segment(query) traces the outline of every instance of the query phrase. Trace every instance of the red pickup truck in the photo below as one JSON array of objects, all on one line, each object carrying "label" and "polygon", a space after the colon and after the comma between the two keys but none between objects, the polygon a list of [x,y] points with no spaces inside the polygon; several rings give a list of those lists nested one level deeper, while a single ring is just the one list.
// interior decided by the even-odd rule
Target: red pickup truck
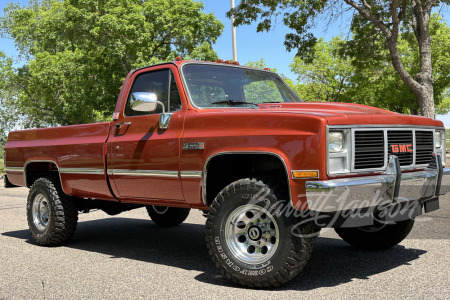
[{"label": "red pickup truck", "polygon": [[411,230],[416,216],[439,208],[439,196],[449,191],[450,169],[445,169],[445,133],[442,122],[422,117],[402,115],[380,109],[356,104],[303,102],[274,72],[219,61],[214,63],[177,60],[132,71],[126,78],[119,95],[112,122],[18,131],[9,134],[5,150],[5,163],[8,184],[30,188],[27,204],[28,225],[37,244],[52,246],[68,241],[74,233],[79,213],[99,208],[111,215],[144,206],[152,220],[158,225],[169,226],[183,223],[192,208],[202,210],[206,218],[206,243],[213,261],[227,278],[246,287],[275,287],[293,278],[302,270],[310,257],[314,240],[321,228],[332,227],[348,244],[363,249],[386,249],[400,243]]}]

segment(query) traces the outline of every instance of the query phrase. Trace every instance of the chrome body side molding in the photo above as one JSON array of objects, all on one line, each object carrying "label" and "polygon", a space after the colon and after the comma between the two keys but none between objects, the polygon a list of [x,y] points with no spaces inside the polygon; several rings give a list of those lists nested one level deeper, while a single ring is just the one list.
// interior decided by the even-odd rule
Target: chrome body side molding
[{"label": "chrome body side molding", "polygon": [[22,167],[6,167],[4,168],[5,172],[19,173],[23,173],[24,172],[24,168]]},{"label": "chrome body side molding", "polygon": [[118,169],[113,169],[108,171],[109,176],[110,175],[127,176],[133,176],[154,177],[174,178],[178,178],[180,172],[176,171],[164,170],[140,170]]},{"label": "chrome body side molding", "polygon": [[90,168],[60,168],[60,173],[65,174],[74,174],[99,175],[103,175],[105,174],[104,169]]},{"label": "chrome body side molding", "polygon": [[183,178],[197,178],[201,179],[202,177],[202,171],[180,171],[180,177]]}]

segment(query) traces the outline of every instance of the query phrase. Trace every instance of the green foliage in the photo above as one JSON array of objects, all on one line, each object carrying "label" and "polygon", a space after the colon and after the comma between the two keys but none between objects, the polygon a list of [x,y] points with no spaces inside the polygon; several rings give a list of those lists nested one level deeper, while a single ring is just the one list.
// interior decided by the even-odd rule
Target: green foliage
[{"label": "green foliage", "polygon": [[[450,129],[446,129],[446,147],[447,153],[450,149]],[[448,160],[447,158],[447,168],[450,162]]]},{"label": "green foliage", "polygon": [[2,137],[6,135],[6,133],[14,128],[14,125],[18,123],[19,121],[18,113],[15,107],[15,103],[14,98],[18,92],[16,87],[12,83],[17,76],[14,72],[13,66],[13,60],[7,57],[4,53],[0,51],[0,141],[2,141]]},{"label": "green foliage", "polygon": [[[354,102],[378,107],[401,113],[418,114],[419,104],[415,96],[402,81],[391,65],[388,51],[381,47],[376,51],[377,55],[373,56],[372,47],[358,47],[353,42],[348,43],[340,38],[335,36],[329,43],[320,39],[314,48],[315,55],[311,61],[306,61],[296,56],[290,66],[293,72],[299,76],[294,89],[304,101],[327,101]],[[450,28],[441,19],[438,15],[431,15],[430,30],[434,43],[432,44],[433,72],[435,81],[434,96],[438,114],[447,114],[450,110],[450,55],[448,51],[450,47]],[[400,36],[398,46],[406,68],[413,73],[420,68],[417,47],[409,32],[405,30]],[[382,43],[382,39],[374,42],[374,47]]]},{"label": "green foliage", "polygon": [[[283,100],[280,94],[276,85],[273,81],[269,81],[263,80],[265,81],[256,81],[250,84],[245,86],[244,90],[243,90],[246,101],[251,103],[272,102],[282,102]],[[253,62],[248,62],[246,66],[262,69],[266,68],[266,65],[264,59],[260,59],[259,61]],[[270,70],[276,73],[276,69],[272,69]],[[260,98],[263,94],[264,99]]]},{"label": "green foliage", "polygon": [[[234,10],[230,10],[227,14],[228,17],[234,16],[235,21],[235,25],[250,24],[257,21],[257,32],[269,31],[279,20],[293,31],[285,36],[285,45],[288,51],[297,50],[297,55],[303,59],[309,61],[314,58],[314,46],[319,40],[313,35],[311,31],[315,26],[317,20],[328,20],[331,22],[341,18],[349,11],[353,11],[351,21],[352,31],[371,24],[371,22],[362,16],[352,5],[356,5],[377,17],[380,22],[385,22],[388,29],[392,29],[393,23],[390,22],[391,16],[391,6],[393,1],[376,1],[372,0],[362,1],[356,1],[346,0],[342,1],[334,0],[241,0],[239,4]],[[413,16],[413,10],[409,1],[404,1],[405,7],[404,11],[399,17],[405,24],[411,25]],[[370,35],[359,35],[361,45],[369,46],[372,36]],[[450,4],[448,0],[433,1],[433,6],[436,7],[441,5]],[[370,26],[374,34],[380,35],[380,33],[374,26]],[[400,5],[398,11],[402,11],[404,8]],[[398,4],[403,4],[400,0]]]},{"label": "green foliage", "polygon": [[[438,92],[433,91],[435,82],[432,73],[431,52],[430,45],[433,41],[430,37],[433,33],[429,21],[432,9],[439,6],[450,4],[450,0],[394,1],[383,1],[367,0],[363,1],[345,0],[341,1],[333,0],[241,0],[238,6],[227,13],[229,17],[233,16],[235,20],[235,25],[247,24],[258,22],[257,31],[267,31],[273,26],[273,22],[281,18],[284,24],[293,31],[285,36],[285,45],[288,51],[297,49],[297,56],[301,58],[303,62],[310,63],[315,59],[318,40],[311,32],[316,20],[327,20],[331,23],[341,16],[348,16],[353,34],[348,53],[352,53],[354,57],[358,59],[362,57],[371,70],[381,62],[385,63],[386,53],[393,68],[404,83],[396,89],[400,91],[405,85],[409,88],[405,91],[409,94],[414,93],[415,101],[403,100],[411,102],[407,106],[414,106],[417,100],[419,104],[421,114],[433,118],[435,114],[434,96],[442,94],[442,87],[438,87]],[[408,42],[412,54],[419,53],[421,57],[402,53],[399,36]],[[407,65],[412,60],[418,61],[417,68]],[[391,83],[398,76],[391,72]],[[448,52],[448,48],[441,47],[442,50]],[[436,99],[439,104],[442,99]]]},{"label": "green foliage", "polygon": [[174,59],[178,55],[192,59],[213,60],[218,57],[211,47],[223,30],[223,25],[213,15],[202,12],[203,4],[190,0],[40,0],[31,0],[28,6],[22,7],[16,4],[9,4],[5,10],[5,15],[0,21],[2,35],[13,38],[22,56],[28,60],[26,65],[15,70],[11,66],[10,88],[14,97],[8,99],[9,103],[1,106],[13,107],[22,117],[24,127],[35,126],[76,124],[106,120],[112,114],[123,79],[131,69]]},{"label": "green foliage", "polygon": [[[258,68],[262,69],[267,68],[265,61],[262,57],[259,61],[251,62],[251,61],[246,64],[247,66],[251,67]],[[287,77],[283,74],[278,74],[289,87],[293,89],[295,88],[295,84],[294,83],[291,79]],[[275,68],[270,68],[271,71],[275,73],[277,73],[277,69]]]},{"label": "green foliage", "polygon": [[346,42],[339,37],[335,37],[330,42],[326,42],[321,38],[314,47],[314,57],[312,61],[306,61],[297,56],[290,65],[292,72],[298,75],[298,83],[294,89],[303,100],[308,101],[341,101],[343,95],[351,85],[350,80],[354,72],[354,68],[351,64],[351,60],[346,57],[338,55],[338,52]]},{"label": "green foliage", "polygon": [[256,81],[244,86],[243,89],[244,96],[247,102],[254,103],[259,103],[266,102],[266,103],[273,102],[284,102],[284,101],[275,83],[275,82],[267,80],[259,80],[261,81]]},{"label": "green foliage", "polygon": [[[396,112],[417,114],[419,110],[419,104],[413,92],[403,82],[396,71],[392,68],[388,50],[383,48],[383,40],[379,36],[374,38],[369,46],[356,41],[360,40],[357,36],[361,34],[361,27],[355,33],[356,37],[339,50],[342,56],[349,56],[353,58],[352,63],[355,67],[355,73],[352,79],[354,87],[347,95],[346,101],[352,101],[388,109]],[[434,100],[438,114],[446,114],[450,108],[450,103],[447,90],[450,86],[450,44],[450,29],[438,14],[432,14],[430,21],[430,33],[432,38],[431,51],[434,82]],[[406,28],[402,28],[399,38],[398,47],[406,70],[411,74],[419,73],[420,65],[419,50],[416,40],[411,32]],[[370,30],[369,26],[365,30]]]}]

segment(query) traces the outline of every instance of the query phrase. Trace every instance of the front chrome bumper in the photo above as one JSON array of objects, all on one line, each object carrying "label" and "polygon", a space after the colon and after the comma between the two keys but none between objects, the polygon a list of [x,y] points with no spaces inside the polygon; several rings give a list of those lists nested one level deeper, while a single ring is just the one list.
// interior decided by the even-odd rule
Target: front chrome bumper
[{"label": "front chrome bumper", "polygon": [[425,201],[435,199],[440,195],[447,194],[450,190],[450,168],[443,169],[440,156],[433,154],[433,157],[428,167],[421,171],[402,173],[399,165],[398,156],[390,155],[388,166],[384,173],[380,175],[351,178],[338,179],[323,181],[306,181],[306,196],[309,209],[313,211],[327,213],[342,211],[349,211],[392,204],[415,201]]}]

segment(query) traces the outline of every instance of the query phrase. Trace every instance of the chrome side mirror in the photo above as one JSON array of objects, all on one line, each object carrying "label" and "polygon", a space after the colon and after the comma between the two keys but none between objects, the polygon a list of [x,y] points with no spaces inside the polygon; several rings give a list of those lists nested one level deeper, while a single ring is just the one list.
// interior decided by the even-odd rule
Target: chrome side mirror
[{"label": "chrome side mirror", "polygon": [[144,112],[153,112],[157,109],[158,102],[163,106],[163,112],[164,110],[164,105],[160,102],[158,100],[157,102],[157,97],[155,93],[140,92],[136,92],[131,94],[130,105],[131,103],[131,109],[135,111]]},{"label": "chrome side mirror", "polygon": [[171,118],[174,113],[166,113],[165,107],[163,103],[157,100],[157,95],[154,93],[141,92],[131,93],[131,100],[130,98],[131,105],[131,109],[135,111],[144,112],[148,112],[150,113],[156,111],[157,105],[161,105],[163,111],[160,115],[159,122],[159,128],[164,130],[168,129]]}]

